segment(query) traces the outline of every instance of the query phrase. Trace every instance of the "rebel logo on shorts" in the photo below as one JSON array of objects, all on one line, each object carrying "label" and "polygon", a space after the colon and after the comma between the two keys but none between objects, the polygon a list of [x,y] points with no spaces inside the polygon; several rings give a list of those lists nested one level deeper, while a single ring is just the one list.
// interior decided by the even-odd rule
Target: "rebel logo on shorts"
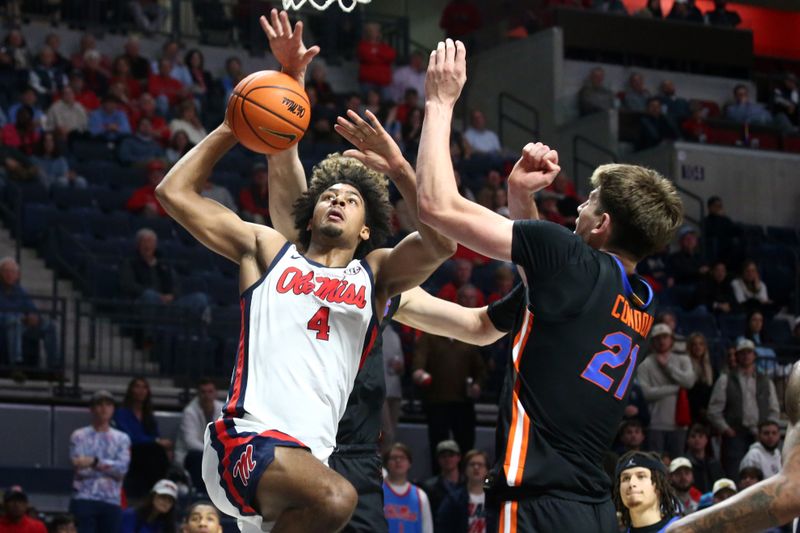
[{"label": "rebel logo on shorts", "polygon": [[303,117],[306,112],[306,108],[302,105],[294,101],[288,97],[284,96],[281,103],[286,107],[289,112],[299,117]]},{"label": "rebel logo on shorts", "polygon": [[248,444],[233,467],[233,478],[239,478],[244,486],[247,486],[249,481],[250,476],[256,466],[256,462],[252,459],[253,449],[252,444]]}]

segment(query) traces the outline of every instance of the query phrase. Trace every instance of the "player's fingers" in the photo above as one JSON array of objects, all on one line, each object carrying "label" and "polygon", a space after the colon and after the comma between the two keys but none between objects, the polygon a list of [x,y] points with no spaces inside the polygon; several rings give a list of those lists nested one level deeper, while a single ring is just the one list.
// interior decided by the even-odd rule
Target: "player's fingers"
[{"label": "player's fingers", "polygon": [[437,68],[443,67],[445,63],[446,55],[445,42],[441,41],[437,44],[436,57],[436,62]]},{"label": "player's fingers", "polygon": [[355,127],[364,138],[375,134],[375,130],[359,116],[356,112],[352,110],[348,110],[347,114],[349,119],[353,123]]},{"label": "player's fingers", "polygon": [[428,70],[428,71],[432,71],[436,66],[437,52],[436,50],[432,50],[429,57]]},{"label": "player's fingers", "polygon": [[455,45],[452,39],[447,38],[445,42],[445,60],[448,65],[453,65],[455,58]]},{"label": "player's fingers", "polygon": [[354,130],[350,129],[338,121],[342,117],[338,117],[337,122],[334,126],[335,131],[338,133],[349,142],[354,145],[357,146],[362,142],[360,138],[355,134]]},{"label": "player's fingers", "polygon": [[282,29],[283,35],[287,36],[291,36],[292,31],[291,26],[289,19],[288,13],[285,11],[281,11],[279,15]]},{"label": "player's fingers", "polygon": [[377,117],[369,110],[367,108],[366,113],[370,126],[377,132],[383,133],[384,129]]},{"label": "player's fingers", "polygon": [[291,38],[302,43],[303,25],[303,21],[297,21],[293,30],[291,34]]},{"label": "player's fingers", "polygon": [[466,57],[466,48],[463,42],[456,40],[455,43],[456,51],[455,60],[457,64],[464,62]]},{"label": "player's fingers", "polygon": [[259,19],[260,24],[263,30],[269,39],[273,39],[277,36],[275,32],[268,20],[267,17],[262,15]]},{"label": "player's fingers", "polygon": [[281,25],[277,9],[272,9],[270,13],[270,19],[271,25],[277,37],[281,37],[283,34]]},{"label": "player's fingers", "polygon": [[306,65],[312,61],[315,56],[319,54],[320,50],[320,47],[315,45],[308,49],[304,54],[301,61],[302,65]]},{"label": "player's fingers", "polygon": [[366,159],[366,155],[361,151],[352,149],[349,149],[344,151],[342,155],[345,157],[350,157],[355,159],[365,164]]}]

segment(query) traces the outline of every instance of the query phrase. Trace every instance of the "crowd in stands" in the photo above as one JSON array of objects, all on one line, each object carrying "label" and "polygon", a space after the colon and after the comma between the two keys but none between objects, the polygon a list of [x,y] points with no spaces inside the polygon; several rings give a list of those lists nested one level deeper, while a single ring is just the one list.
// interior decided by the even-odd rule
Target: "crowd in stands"
[{"label": "crowd in stands", "polygon": [[[153,191],[168,169],[221,119],[226,99],[245,74],[236,56],[216,68],[205,65],[202,52],[167,40],[157,58],[142,57],[137,39],[131,37],[114,58],[102,53],[89,33],[67,59],[55,33],[30,48],[21,32],[10,29],[0,50],[0,118],[2,129],[0,188],[7,199],[19,187],[54,214],[63,191],[90,191],[91,199],[79,214],[98,224],[77,236],[88,251],[82,274],[96,272],[96,260],[115,245],[114,285],[104,295],[129,303],[142,320],[136,343],[145,351],[159,342],[157,321],[165,309],[182,308],[193,320],[212,328],[226,313],[238,321],[235,272],[230,264],[217,263],[169,222]],[[713,197],[703,228],[682,227],[674,247],[647,258],[639,268],[657,292],[660,313],[630,392],[624,420],[608,460],[610,477],[620,481],[613,466],[628,452],[655,451],[685,513],[708,506],[775,472],[780,462],[780,386],[785,367],[800,352],[800,319],[793,318],[789,296],[795,273],[774,259],[786,250],[751,239],[746,228],[725,215],[721,198]],[[384,459],[387,520],[404,519],[403,505],[417,510],[422,532],[488,531],[483,484],[490,458],[475,447],[475,401],[497,401],[507,357],[508,339],[483,349],[395,325],[383,333],[387,393]],[[144,378],[134,378],[118,408],[109,392],[97,392],[90,401],[91,425],[74,432],[70,443],[76,490],[69,508],[81,532],[173,531],[179,521],[192,533],[195,521],[219,528],[220,517],[210,504],[193,505],[184,513],[183,489],[203,494],[200,465],[204,427],[221,411],[213,379],[198,382],[197,397],[186,406],[176,442],[160,433],[154,414],[150,386]],[[380,25],[370,23],[351,52],[358,59],[360,92],[340,94],[330,85],[323,64],[311,67],[306,88],[312,107],[312,122],[299,150],[306,170],[328,153],[346,148],[333,129],[336,117],[349,110],[374,112],[413,162],[422,129],[425,57],[412,53],[406,66],[396,64],[397,52],[382,38]],[[668,79],[652,95],[642,74],[633,73],[622,94],[605,87],[603,68],[593,68],[578,100],[582,115],[618,107],[641,115],[641,148],[683,137],[703,141],[706,107],[681,97]],[[481,110],[474,109],[465,130],[452,134],[451,147],[461,194],[508,216],[505,182],[511,163]],[[11,258],[0,261],[0,311],[5,362],[38,366],[40,341],[49,365],[60,358],[53,327],[21,288],[19,267]],[[454,257],[424,287],[444,299],[480,308],[507,295],[517,280],[514,270],[460,245]],[[213,173],[201,192],[254,222],[270,224],[266,160],[236,149],[223,171]],[[775,122],[787,129],[798,124],[797,81],[788,75],[769,109],[750,101],[747,86],[737,86],[725,116],[741,123]],[[409,478],[412,450],[395,440],[402,397],[419,399],[427,419],[433,477],[414,484]],[[582,198],[564,173],[537,200],[542,219],[572,227]],[[441,24],[451,36],[467,35],[481,25],[470,2],[455,0],[446,7]],[[733,26],[738,23],[723,1],[703,16],[690,0],[682,0],[666,18]],[[1,524],[28,521],[27,495],[21,487],[6,490]],[[395,192],[394,240],[413,230],[404,204]],[[615,1],[576,2],[557,3],[615,12],[625,8]],[[138,25],[161,24],[144,0],[137,11]],[[52,531],[74,531],[74,522],[65,516],[52,522]],[[218,350],[230,351],[235,332],[222,329]],[[654,1],[638,15],[663,17]],[[133,505],[122,511],[121,489]]]}]

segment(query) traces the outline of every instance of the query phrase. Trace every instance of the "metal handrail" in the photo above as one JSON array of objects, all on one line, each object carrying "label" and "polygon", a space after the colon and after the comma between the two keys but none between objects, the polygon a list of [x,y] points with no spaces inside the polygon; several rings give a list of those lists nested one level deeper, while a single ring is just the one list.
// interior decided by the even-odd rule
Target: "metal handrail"
[{"label": "metal handrail", "polygon": [[[540,116],[538,110],[530,104],[508,92],[501,92],[498,97],[498,135],[500,139],[501,145],[504,145],[504,138],[505,124],[508,123],[530,133],[532,139],[538,139],[540,132]],[[526,124],[521,121],[516,119],[515,116],[506,112],[506,106],[511,102],[529,112],[533,115],[533,126]]]},{"label": "metal handrail", "polygon": [[597,162],[582,158],[579,150],[581,143],[587,145],[597,151],[609,156],[611,162],[616,163],[618,162],[618,158],[615,152],[584,136],[578,134],[573,137],[572,143],[573,165],[573,172],[575,175],[576,183],[579,172],[579,166],[584,165],[592,167],[592,171],[597,166]]}]

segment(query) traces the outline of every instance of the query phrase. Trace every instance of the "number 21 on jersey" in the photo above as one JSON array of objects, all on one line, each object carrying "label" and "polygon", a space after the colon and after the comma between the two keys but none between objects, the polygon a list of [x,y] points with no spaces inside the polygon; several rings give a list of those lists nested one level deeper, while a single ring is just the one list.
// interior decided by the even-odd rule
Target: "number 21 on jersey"
[{"label": "number 21 on jersey", "polygon": [[627,367],[623,377],[619,383],[614,394],[615,398],[622,400],[631,381],[632,373],[636,365],[639,349],[639,345],[633,345],[631,337],[621,332],[615,332],[605,336],[602,343],[607,349],[595,354],[580,376],[607,392],[614,386],[614,380],[603,372],[604,367],[617,368],[627,363]]}]

